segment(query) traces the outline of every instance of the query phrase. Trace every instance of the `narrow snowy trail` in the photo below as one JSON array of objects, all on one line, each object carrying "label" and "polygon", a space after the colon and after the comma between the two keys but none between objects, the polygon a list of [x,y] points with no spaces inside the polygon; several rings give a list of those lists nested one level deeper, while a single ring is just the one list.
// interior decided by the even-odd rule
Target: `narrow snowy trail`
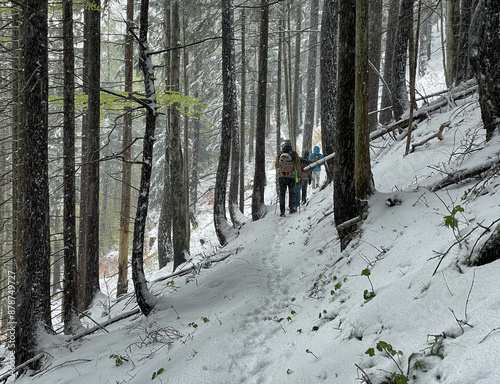
[{"label": "narrow snowy trail", "polygon": [[286,219],[274,217],[266,221],[266,225],[270,225],[267,238],[258,240],[267,247],[268,251],[259,251],[257,259],[251,262],[262,272],[259,289],[254,292],[256,296],[251,300],[252,305],[248,307],[247,311],[241,314],[241,334],[246,336],[241,341],[241,348],[237,347],[236,355],[232,357],[237,366],[239,375],[237,382],[246,383],[268,383],[272,375],[266,373],[268,369],[272,369],[275,359],[279,356],[273,356],[271,352],[274,344],[280,342],[285,332],[281,322],[286,322],[283,315],[289,305],[290,298],[290,283],[287,278],[290,273],[291,269],[287,267],[281,239],[286,235],[287,227]]}]

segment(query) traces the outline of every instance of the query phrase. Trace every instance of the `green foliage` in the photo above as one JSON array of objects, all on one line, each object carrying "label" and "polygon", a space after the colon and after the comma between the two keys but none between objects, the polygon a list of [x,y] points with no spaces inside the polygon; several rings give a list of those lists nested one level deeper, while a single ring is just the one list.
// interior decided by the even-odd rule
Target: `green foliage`
[{"label": "green foliage", "polygon": [[287,374],[291,374],[293,372],[289,367],[286,372]]},{"label": "green foliage", "polygon": [[408,382],[408,381],[407,377],[403,374],[392,372],[390,376],[390,378],[394,384],[407,384]]},{"label": "green foliage", "polygon": [[445,226],[454,230],[458,229],[458,219],[456,218],[456,214],[460,212],[464,212],[464,208],[459,205],[457,205],[451,210],[450,215],[444,216],[444,218]]},{"label": "green foliage", "polygon": [[157,376],[164,372],[164,368],[160,368],[160,369],[152,374],[152,376],[151,380],[154,380],[156,377]]},{"label": "green foliage", "polygon": [[371,286],[371,290],[365,290],[363,294],[364,299],[367,301],[371,300],[372,299],[376,296],[370,277],[371,273],[369,269],[367,268],[365,268],[361,273],[362,276],[366,276],[368,279]]},{"label": "green foliage", "polygon": [[198,326],[199,325],[194,322],[191,322],[187,325],[190,327],[192,327],[196,329]]},{"label": "green foliage", "polygon": [[[383,353],[387,356],[392,359],[397,366],[399,372],[391,372],[389,376],[390,384],[408,384],[408,376],[404,375],[399,361],[399,357],[403,355],[402,351],[394,349],[392,345],[386,342],[381,340],[376,344],[375,348],[371,347],[364,353],[371,357],[375,356],[376,350]],[[394,360],[397,356],[398,361]]]},{"label": "green foliage", "polygon": [[212,263],[210,262],[205,262],[202,267],[205,269],[209,269],[212,265]]},{"label": "green foliage", "polygon": [[367,290],[365,290],[363,294],[363,296],[366,301],[370,301],[372,299],[376,296],[375,292]]},{"label": "green foliage", "polygon": [[120,355],[116,354],[112,354],[108,357],[111,359],[114,359],[115,361],[115,366],[119,367],[120,366],[122,365],[124,361],[128,361],[128,359]]}]

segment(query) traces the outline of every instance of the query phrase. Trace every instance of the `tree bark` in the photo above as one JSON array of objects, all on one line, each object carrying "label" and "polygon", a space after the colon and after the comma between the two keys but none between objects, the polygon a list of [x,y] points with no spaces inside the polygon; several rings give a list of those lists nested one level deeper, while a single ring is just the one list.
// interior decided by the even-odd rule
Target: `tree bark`
[{"label": "tree bark", "polygon": [[143,155],[141,171],[141,176],[134,228],[132,259],[132,276],[135,290],[135,294],[139,307],[144,315],[147,316],[152,312],[156,303],[156,298],[149,292],[143,266],[144,240],[149,201],[150,181],[152,168],[154,136],[157,113],[156,95],[155,84],[154,85],[155,76],[148,46],[147,38],[149,23],[148,17],[149,5],[149,0],[141,0],[140,17],[139,54],[139,64],[144,76],[144,83],[145,99],[142,101],[146,109],[146,124],[143,142]]},{"label": "tree bark", "polygon": [[[228,199],[230,218],[234,227],[238,228],[243,225],[242,215],[238,207],[238,194],[240,167],[240,134],[238,125],[237,98],[235,63],[234,28],[234,13],[231,2],[229,1],[228,17],[225,34],[226,32],[228,39],[225,55],[223,52],[223,67],[225,63],[223,79],[223,88],[224,98],[223,109],[223,124],[226,123],[230,131],[231,157],[231,162],[230,166],[231,170],[230,178],[229,199]],[[224,120],[227,116],[227,121]]]},{"label": "tree bark", "polygon": [[500,124],[500,57],[498,53],[500,49],[500,2],[493,0],[479,0],[471,25],[470,40],[471,63],[478,84],[479,104],[480,102],[482,120],[486,131],[486,140],[490,141]]},{"label": "tree bark", "polygon": [[295,47],[293,79],[293,89],[291,98],[292,102],[291,118],[290,137],[293,149],[297,148],[297,137],[300,131],[299,122],[299,95],[301,92],[301,75],[300,71],[301,49],[301,33],[300,31],[302,27],[302,5],[298,2],[296,6],[297,12],[296,28],[295,37]]},{"label": "tree bark", "polygon": [[[374,67],[369,66],[369,84],[367,92],[368,92],[368,111],[371,112],[378,110],[379,90],[379,77],[381,58],[382,23],[382,0],[372,0],[369,4],[369,53],[368,51],[369,61]],[[368,116],[370,132],[376,130],[378,126],[378,113],[372,113]]]},{"label": "tree bark", "polygon": [[64,246],[64,266],[63,309],[64,330],[65,334],[75,334],[80,325],[76,309],[77,305],[77,253],[76,230],[76,214],[75,210],[76,204],[75,179],[75,109],[74,105],[75,91],[74,68],[73,21],[73,0],[63,0],[62,4],[63,10],[63,24],[64,74],[64,127],[63,131],[64,159],[64,184],[63,188],[64,194],[63,228]]},{"label": "tree bark", "polygon": [[231,144],[233,132],[233,126],[236,122],[236,114],[234,110],[236,100],[234,92],[234,81],[233,40],[233,13],[231,5],[231,0],[222,0],[222,67],[223,89],[223,103],[220,152],[216,178],[214,201],[214,221],[215,229],[219,242],[222,246],[226,245],[234,233],[227,220],[226,211],[226,190],[231,150]]},{"label": "tree bark", "polygon": [[265,130],[266,108],[267,83],[268,41],[269,15],[269,5],[268,0],[261,0],[260,36],[259,51],[258,82],[256,132],[255,168],[252,201],[252,219],[255,221],[263,217],[266,212],[264,201],[264,194],[266,181],[265,172]]},{"label": "tree bark", "polygon": [[[48,28],[47,22],[48,2],[40,0],[26,0],[23,8],[24,48],[24,87],[31,90],[26,95],[24,130],[23,138],[30,154],[24,157],[25,164],[22,177],[24,182],[24,214],[22,259],[17,271],[16,318],[16,343],[15,364],[19,365],[36,356],[41,335],[46,332],[46,328],[51,328],[50,290],[50,258],[48,152]],[[39,361],[34,361],[28,368],[36,370],[39,366]]]},{"label": "tree bark", "polygon": [[406,84],[406,72],[408,53],[408,47],[409,37],[413,30],[413,4],[414,0],[401,0],[401,3],[399,11],[399,19],[395,43],[394,59],[391,85],[392,83],[393,106],[394,116],[396,120],[400,119],[409,106],[408,95]]},{"label": "tree bark", "polygon": [[472,76],[469,61],[469,35],[471,20],[473,12],[472,5],[473,7],[473,0],[462,0],[460,18],[459,38],[456,68],[456,83],[458,84],[463,81],[469,80]]},{"label": "tree bark", "polygon": [[383,87],[381,101],[381,111],[379,115],[379,123],[386,125],[393,119],[393,97],[392,92],[393,70],[393,66],[395,53],[395,42],[398,22],[399,6],[399,0],[390,0],[387,24],[387,32],[384,58],[384,69],[383,73],[384,83],[388,85]]},{"label": "tree bark", "polygon": [[[354,168],[355,162],[355,129],[354,125],[355,95],[355,70],[356,20],[356,0],[339,0],[339,44],[338,77],[337,112],[337,132],[335,140],[334,182],[334,214],[336,226],[356,217],[358,213],[355,196],[356,196],[354,178],[355,172]],[[350,236],[355,227],[350,227],[338,232],[341,243],[341,250],[345,249],[351,240]]]},{"label": "tree bark", "polygon": [[[188,235],[186,231],[188,219],[186,213],[186,199],[184,185],[184,168],[182,146],[180,132],[181,121],[180,112],[180,103],[173,103],[171,110],[171,126],[170,167],[172,196],[173,220],[173,240],[174,270],[180,265],[185,262],[189,247],[187,243],[188,239]],[[180,24],[179,1],[175,0],[172,4],[172,45],[175,49],[172,51],[171,64],[171,77],[172,91],[176,92],[180,90]]]},{"label": "tree bark", "polygon": [[356,0],[356,13],[355,68],[356,72],[355,77],[355,119],[354,123],[355,129],[355,183],[356,199],[360,216],[363,218],[367,210],[367,198],[373,194],[374,188],[370,160],[370,130],[368,118],[368,99],[369,69],[368,62],[369,50],[368,15],[369,5],[368,0]]},{"label": "tree bark", "polygon": [[[168,262],[172,260],[173,256],[172,233],[172,222],[173,218],[172,207],[172,190],[170,166],[171,138],[170,132],[171,118],[171,108],[167,105],[166,110],[165,141],[165,160],[163,180],[163,194],[158,227],[158,260],[160,269],[166,266]],[[165,46],[171,47],[171,0],[165,0],[164,7],[164,26],[165,24],[164,38]],[[167,90],[171,90],[171,51],[167,50],[164,55],[165,73],[164,83]]]},{"label": "tree bark", "polygon": [[241,85],[240,108],[240,151],[239,168],[240,166],[239,175],[239,208],[242,213],[244,213],[245,199],[245,147],[246,123],[246,73],[247,69],[246,58],[246,15],[244,7],[241,12]]},{"label": "tree bark", "polygon": [[[321,40],[321,56],[320,60],[321,80],[321,128],[323,152],[326,155],[334,153],[335,147],[335,141],[337,110],[337,49],[338,27],[338,0],[325,0],[322,17]],[[333,163],[329,163],[332,165],[326,167],[327,183],[331,182],[334,176],[333,171],[334,170]]]},{"label": "tree bark", "polygon": [[[118,297],[128,292],[128,263],[129,241],[130,212],[131,208],[131,178],[132,168],[130,162],[132,155],[132,117],[130,107],[125,107],[124,111],[123,128],[122,151],[123,160],[122,167],[122,189],[121,200],[119,250],[118,269],[117,297]],[[127,0],[127,30],[125,40],[125,92],[129,95],[133,89],[133,36],[132,32],[134,16],[134,4],[133,0]]]}]

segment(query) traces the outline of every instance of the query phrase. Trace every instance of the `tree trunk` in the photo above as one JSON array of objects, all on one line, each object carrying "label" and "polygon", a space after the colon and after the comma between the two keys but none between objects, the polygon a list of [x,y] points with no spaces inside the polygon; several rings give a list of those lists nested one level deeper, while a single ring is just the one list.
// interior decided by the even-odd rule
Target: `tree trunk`
[{"label": "tree trunk", "polygon": [[265,129],[266,107],[267,81],[268,41],[269,15],[269,5],[268,0],[261,0],[260,36],[259,51],[258,82],[256,135],[255,165],[254,182],[252,200],[252,219],[255,221],[260,219],[266,212],[264,202],[264,194],[266,181],[265,172]]},{"label": "tree trunk", "polygon": [[[339,0],[339,44],[338,77],[337,112],[337,132],[335,140],[334,181],[334,214],[336,226],[356,217],[358,213],[355,196],[354,168],[355,162],[355,129],[354,125],[355,87],[355,79],[356,9],[356,0]],[[341,241],[341,250],[345,249],[351,240],[350,236],[353,231],[353,226],[339,231],[338,235]]]},{"label": "tree trunk", "polygon": [[481,114],[486,134],[487,141],[491,140],[495,132],[500,125],[500,94],[499,90],[500,78],[500,58],[499,54],[500,50],[500,2],[496,0],[479,0],[471,25],[470,43],[471,61],[471,65],[474,71],[478,84],[479,101],[481,109]]},{"label": "tree trunk", "polygon": [[74,68],[73,21],[73,0],[63,0],[62,4],[63,10],[63,33],[64,39],[63,43],[64,55],[64,120],[63,138],[64,154],[64,179],[63,184],[64,197],[63,226],[64,248],[64,265],[63,310],[64,330],[65,334],[75,334],[79,327],[79,321],[76,309],[77,305],[77,253],[76,230],[76,214],[75,210],[76,204],[75,181],[75,110],[74,105],[75,91]]},{"label": "tree trunk", "polygon": [[[31,90],[26,95],[24,130],[25,147],[29,149],[29,155],[25,157],[22,177],[24,182],[24,207],[23,246],[22,259],[17,272],[16,316],[15,361],[16,365],[22,364],[36,355],[40,338],[47,328],[51,329],[50,290],[50,258],[49,205],[48,154],[48,33],[47,18],[48,2],[40,0],[26,0],[23,8],[24,46],[24,87]],[[30,364],[29,369],[38,369],[39,360]]]},{"label": "tree trunk", "polygon": [[293,149],[297,148],[296,141],[300,131],[299,124],[299,96],[301,88],[300,60],[301,52],[301,33],[300,31],[302,27],[302,5],[298,2],[296,6],[297,10],[297,16],[295,38],[294,73],[292,98],[291,96],[292,104],[292,124],[290,128],[290,138]]},{"label": "tree trunk", "polygon": [[[369,61],[373,66],[369,66],[368,73],[369,71],[368,102],[368,111],[373,112],[378,110],[379,90],[379,77],[381,57],[382,18],[382,0],[371,0],[369,6],[369,57]],[[378,127],[378,113],[371,113],[368,117],[370,131],[375,131]]]},{"label": "tree trunk", "polygon": [[[170,140],[171,108],[167,105],[166,110],[165,143],[165,160],[163,180],[163,194],[158,227],[158,260],[160,269],[166,266],[168,262],[172,260],[173,249],[172,240],[172,222],[173,218],[172,211],[172,191],[170,167]],[[164,22],[165,28],[164,37],[165,47],[171,47],[171,0],[165,0],[164,7]],[[171,85],[171,51],[167,50],[164,56],[165,72],[165,79],[164,81],[167,91]]]},{"label": "tree trunk", "polygon": [[247,69],[246,60],[246,15],[244,7],[241,12],[241,85],[240,108],[240,144],[239,175],[239,208],[242,213],[244,213],[245,199],[245,140],[246,129],[245,125],[246,119],[246,73]]},{"label": "tree trunk", "polygon": [[[184,169],[182,147],[180,132],[181,119],[180,114],[180,103],[173,103],[171,110],[171,129],[170,168],[172,197],[173,223],[173,240],[174,270],[186,260],[186,256],[189,248],[187,243],[188,235],[186,231],[188,219],[186,213],[186,199],[184,185]],[[177,0],[172,3],[172,46],[178,48],[172,51],[171,76],[172,91],[179,91],[180,87],[180,28],[179,1]]]},{"label": "tree trunk", "polygon": [[143,142],[143,155],[141,171],[141,176],[134,228],[132,259],[132,275],[136,297],[139,307],[144,315],[148,316],[154,308],[157,299],[149,292],[144,272],[143,265],[144,240],[148,210],[150,185],[153,156],[154,135],[157,113],[156,94],[154,81],[155,76],[148,47],[147,36],[149,24],[148,18],[149,0],[141,0],[140,19],[139,52],[139,65],[143,73],[144,77],[145,99],[142,101],[146,109],[146,124]]},{"label": "tree trunk", "polygon": [[384,58],[384,73],[383,71],[384,84],[388,85],[383,87],[381,101],[381,111],[379,115],[379,122],[386,125],[393,119],[393,97],[392,93],[393,69],[396,35],[398,22],[399,6],[399,0],[390,0],[387,24],[387,32]]},{"label": "tree trunk", "polygon": [[312,146],[312,140],[314,124],[315,105],[316,93],[317,43],[318,39],[316,30],[318,29],[319,9],[319,0],[312,0],[311,4],[310,23],[311,32],[309,34],[308,70],[307,75],[307,94],[303,136],[302,155],[307,151],[311,154]]},{"label": "tree trunk", "polygon": [[[121,201],[119,251],[118,270],[117,297],[118,297],[128,292],[128,263],[129,241],[130,212],[131,208],[131,178],[132,168],[129,162],[132,157],[132,117],[130,107],[125,107],[124,113],[123,126],[122,157],[123,155],[122,172],[122,182]],[[134,5],[133,0],[127,0],[127,28],[125,40],[125,93],[130,94],[133,89],[133,36],[132,32],[134,16]]]},{"label": "tree trunk", "polygon": [[472,76],[469,64],[469,35],[471,20],[473,12],[472,6],[473,4],[473,0],[462,0],[460,16],[460,22],[459,35],[456,69],[456,83],[458,84],[463,81],[469,80]]},{"label": "tree trunk", "polygon": [[227,220],[226,211],[226,189],[229,166],[231,146],[231,139],[233,132],[232,128],[235,123],[236,114],[234,112],[234,106],[236,101],[234,97],[234,81],[233,42],[233,12],[231,6],[231,0],[222,0],[222,62],[223,94],[223,105],[220,149],[220,153],[216,179],[214,201],[214,223],[216,232],[219,242],[222,246],[226,245],[228,241],[234,233]]},{"label": "tree trunk", "polygon": [[[337,110],[337,49],[338,27],[338,0],[325,0],[322,17],[321,40],[321,56],[320,61],[321,79],[321,128],[323,152],[327,155],[334,153],[335,147],[335,142]],[[329,163],[331,165],[326,167],[327,183],[330,183],[333,179],[333,163]]]},{"label": "tree trunk", "polygon": [[359,212],[362,217],[367,213],[367,198],[373,194],[374,188],[370,162],[370,130],[368,118],[368,89],[369,79],[368,62],[369,50],[368,11],[369,5],[368,0],[356,0],[355,65],[355,119],[354,123],[355,129],[355,184],[356,198]]},{"label": "tree trunk", "polygon": [[447,0],[446,9],[447,9],[446,26],[446,39],[447,63],[446,67],[447,71],[445,75],[447,87],[449,87],[453,85],[456,78],[456,69],[458,45],[459,41],[460,23],[460,0]]},{"label": "tree trunk", "polygon": [[234,13],[231,2],[232,1],[228,1],[228,19],[224,36],[228,37],[227,46],[223,55],[223,95],[224,99],[223,108],[223,120],[222,125],[227,124],[228,128],[223,128],[223,130],[228,129],[231,131],[230,136],[231,172],[230,179],[229,198],[228,202],[230,216],[233,226],[238,228],[243,225],[243,219],[238,207],[238,195],[240,164],[240,134],[238,125],[236,80],[235,63],[234,28]]},{"label": "tree trunk", "polygon": [[[191,218],[194,218],[194,212],[191,213],[189,201],[189,138],[190,140],[189,131],[189,106],[184,106],[184,140],[183,147],[184,151],[183,162],[184,166],[183,167],[184,173],[183,177],[184,183],[183,182],[184,192],[184,206],[186,218],[185,221],[185,242],[186,248],[185,252],[189,254],[190,238],[190,229]],[[189,94],[188,70],[189,64],[189,54],[187,48],[183,47],[183,72],[184,94],[187,98]],[[183,15],[183,44],[186,45],[186,33],[188,21],[187,20],[186,12],[184,10]]]},{"label": "tree trunk", "polygon": [[395,42],[394,60],[393,64],[392,81],[393,108],[395,120],[399,120],[403,114],[409,107],[408,94],[406,86],[406,72],[408,53],[407,54],[408,46],[409,36],[413,29],[413,0],[401,0],[398,27]]}]

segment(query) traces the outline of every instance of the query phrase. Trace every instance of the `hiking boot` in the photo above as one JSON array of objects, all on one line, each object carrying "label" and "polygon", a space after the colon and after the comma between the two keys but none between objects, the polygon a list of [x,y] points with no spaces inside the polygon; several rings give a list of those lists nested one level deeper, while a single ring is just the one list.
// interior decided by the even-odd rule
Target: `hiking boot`
[{"label": "hiking boot", "polygon": [[280,212],[280,217],[285,217],[285,213],[283,211],[281,214]]},{"label": "hiking boot", "polygon": [[297,209],[295,208],[291,209],[290,212],[291,214],[297,212]]}]

